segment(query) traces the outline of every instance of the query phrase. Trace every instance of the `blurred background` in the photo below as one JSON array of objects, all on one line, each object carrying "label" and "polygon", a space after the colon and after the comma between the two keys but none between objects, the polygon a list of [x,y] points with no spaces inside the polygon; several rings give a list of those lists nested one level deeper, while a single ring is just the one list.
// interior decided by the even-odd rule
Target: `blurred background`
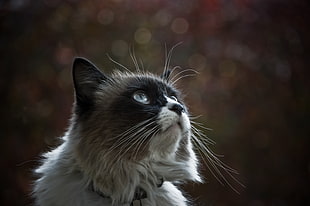
[{"label": "blurred background", "polygon": [[56,139],[64,133],[68,125],[73,99],[71,72],[72,59],[76,56],[84,56],[94,62],[107,73],[119,67],[108,59],[107,54],[113,59],[130,68],[134,69],[128,50],[134,47],[135,53],[146,69],[156,73],[162,72],[165,59],[165,47],[170,48],[180,42],[184,42],[174,50],[170,66],[179,66],[184,69],[193,68],[200,73],[194,77],[184,78],[178,82],[178,86],[187,95],[186,100],[193,116],[203,115],[196,120],[213,130],[203,130],[206,135],[216,141],[216,145],[210,146],[216,153],[225,155],[220,159],[241,173],[235,176],[247,187],[242,187],[225,173],[226,180],[241,193],[236,193],[225,182],[222,186],[205,166],[200,168],[207,180],[205,184],[188,184],[183,188],[194,201],[196,205],[212,205],[221,206],[230,205],[271,206],[310,205],[309,109],[310,105],[309,86],[309,39],[310,33],[309,22],[310,10],[308,1],[270,0],[128,0],[0,0],[0,73],[1,111],[0,205],[32,205],[33,201],[30,195],[33,178],[32,171],[38,164],[40,154],[58,144]]}]

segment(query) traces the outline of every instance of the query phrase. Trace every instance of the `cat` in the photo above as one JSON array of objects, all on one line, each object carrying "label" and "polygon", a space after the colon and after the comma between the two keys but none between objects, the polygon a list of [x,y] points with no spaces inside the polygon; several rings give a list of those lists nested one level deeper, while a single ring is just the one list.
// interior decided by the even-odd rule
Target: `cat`
[{"label": "cat", "polygon": [[53,150],[45,154],[41,165],[34,171],[38,178],[34,183],[33,195],[35,199],[36,205],[47,206],[128,206],[137,203],[144,206],[184,206],[192,204],[179,189],[179,185],[187,181],[198,182],[203,181],[198,171],[199,162],[193,148],[197,148],[199,153],[206,156],[209,162],[216,172],[223,168],[226,172],[234,172],[231,168],[227,168],[208,148],[209,143],[194,125],[181,94],[174,86],[175,81],[183,77],[181,72],[171,78],[171,72],[166,64],[163,74],[159,76],[143,71],[132,72],[128,71],[115,71],[109,75],[105,74],[86,58],[78,57],[74,59],[72,72],[75,94],[75,100],[70,125],[66,133],[62,138],[62,144]]},{"label": "cat", "polygon": [[188,201],[178,188],[178,184],[187,181],[201,182],[202,180],[197,170],[198,161],[193,149],[191,138],[191,127],[187,109],[180,93],[169,80],[170,71],[166,70],[161,77],[147,72],[123,72],[117,71],[110,75],[103,74],[93,63],[86,59],[79,57],[74,60],[72,69],[75,94],[75,101],[70,126],[64,137],[61,145],[44,155],[43,164],[34,171],[39,177],[34,185],[34,196],[36,200],[36,204],[45,206],[52,205],[92,205],[96,206],[121,205],[129,205],[139,200],[144,206],[153,205],[164,206],[168,205],[183,206],[188,205]]}]

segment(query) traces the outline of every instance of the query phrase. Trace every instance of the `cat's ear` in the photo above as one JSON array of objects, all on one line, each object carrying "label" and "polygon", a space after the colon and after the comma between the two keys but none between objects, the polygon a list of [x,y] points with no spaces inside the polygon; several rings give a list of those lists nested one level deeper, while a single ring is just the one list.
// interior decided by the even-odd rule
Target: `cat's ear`
[{"label": "cat's ear", "polygon": [[74,85],[75,91],[75,96],[77,105],[86,109],[92,105],[93,103],[93,97],[94,93],[98,88],[99,85],[108,79],[108,77],[103,74],[95,65],[88,60],[84,58],[78,57],[76,57],[73,62],[73,66],[72,71]]},{"label": "cat's ear", "polygon": [[169,81],[170,76],[171,72],[171,70],[169,69],[165,69],[162,75],[161,76],[162,79],[166,81]]}]

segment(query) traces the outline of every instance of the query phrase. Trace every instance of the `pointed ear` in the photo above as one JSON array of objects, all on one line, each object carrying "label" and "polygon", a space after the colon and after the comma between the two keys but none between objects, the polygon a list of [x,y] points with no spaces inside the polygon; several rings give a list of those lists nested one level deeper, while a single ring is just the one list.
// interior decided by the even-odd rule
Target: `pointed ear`
[{"label": "pointed ear", "polygon": [[93,104],[94,102],[93,96],[95,91],[98,89],[99,84],[107,80],[108,78],[92,63],[86,59],[84,58],[78,57],[74,59],[72,72],[75,91],[76,104],[77,104],[79,110],[82,111],[88,110]]},{"label": "pointed ear", "polygon": [[170,73],[171,75],[171,70],[169,69],[165,69],[167,70],[164,70],[163,74],[161,76],[162,79],[166,81],[169,81]]}]

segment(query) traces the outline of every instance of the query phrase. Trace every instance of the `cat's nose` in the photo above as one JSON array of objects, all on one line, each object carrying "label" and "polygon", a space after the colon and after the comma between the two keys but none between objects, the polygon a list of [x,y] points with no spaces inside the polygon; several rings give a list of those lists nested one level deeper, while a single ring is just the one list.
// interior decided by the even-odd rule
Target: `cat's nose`
[{"label": "cat's nose", "polygon": [[169,110],[176,112],[178,115],[181,115],[183,111],[184,112],[185,111],[184,107],[180,104],[176,103],[174,103],[168,106]]}]

